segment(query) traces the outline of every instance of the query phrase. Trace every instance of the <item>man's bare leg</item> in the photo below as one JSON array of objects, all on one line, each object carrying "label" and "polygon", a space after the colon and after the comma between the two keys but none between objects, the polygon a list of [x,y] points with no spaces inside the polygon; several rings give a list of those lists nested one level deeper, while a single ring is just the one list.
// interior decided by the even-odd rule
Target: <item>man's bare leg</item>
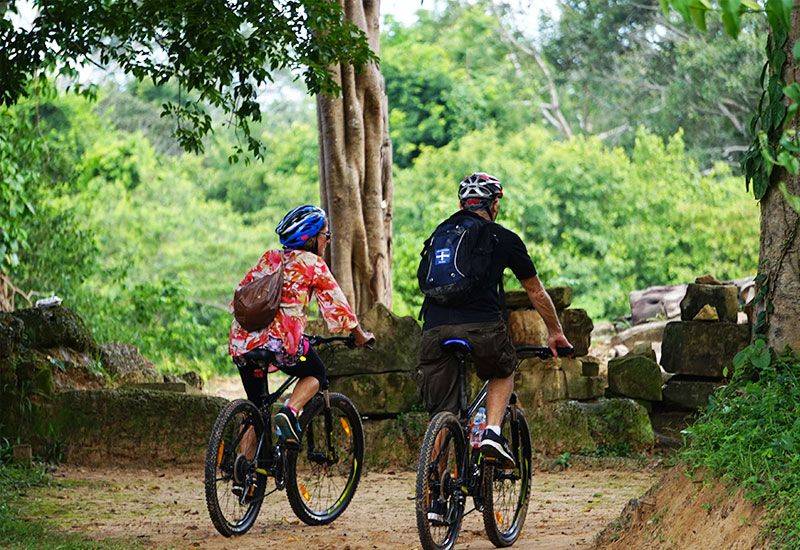
[{"label": "man's bare leg", "polygon": [[501,426],[505,411],[510,399],[514,386],[514,373],[505,378],[489,380],[487,392],[487,424],[490,426]]}]

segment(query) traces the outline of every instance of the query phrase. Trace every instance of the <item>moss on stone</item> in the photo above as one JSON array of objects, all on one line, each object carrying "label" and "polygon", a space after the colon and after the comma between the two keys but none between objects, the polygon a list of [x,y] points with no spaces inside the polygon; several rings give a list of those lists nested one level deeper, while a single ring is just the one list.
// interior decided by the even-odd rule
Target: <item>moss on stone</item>
[{"label": "moss on stone", "polygon": [[417,382],[411,372],[392,372],[392,373],[366,374],[333,378],[331,382],[331,389],[347,396],[353,401],[361,414],[390,414],[403,413],[423,410]]},{"label": "moss on stone", "polygon": [[655,437],[649,417],[645,408],[631,399],[618,398],[600,399],[596,402],[578,404],[587,414],[588,427],[592,438],[598,446],[610,449],[619,449],[628,448],[633,451],[641,451],[651,447],[654,443]]},{"label": "moss on stone", "polygon": [[565,452],[582,453],[595,451],[596,445],[589,432],[589,427],[586,414],[577,402],[571,401],[565,401],[545,405],[527,413],[534,450],[549,455],[559,454]]},{"label": "moss on stone", "polygon": [[68,347],[80,352],[95,351],[96,346],[90,330],[86,326],[82,319],[74,312],[62,306],[47,308],[31,308],[14,311],[13,316],[23,321],[22,336],[23,343],[31,348],[43,349],[61,346]]},{"label": "moss on stone", "polygon": [[627,355],[619,358],[611,359],[608,364],[608,375],[609,389],[616,394],[628,397],[653,401],[662,401],[662,378],[661,371],[657,363],[651,358],[641,355]]},{"label": "moss on stone", "polygon": [[34,445],[35,450],[40,451],[50,437],[49,420],[49,412],[54,390],[53,366],[46,355],[38,351],[19,347],[13,355],[0,360],[0,437]]},{"label": "moss on stone", "polygon": [[67,391],[57,395],[53,418],[54,428],[66,444],[65,459],[69,462],[78,462],[83,464],[132,463],[145,466],[173,464],[197,464],[202,462],[209,434],[217,416],[228,400],[216,397],[141,390],[118,390]]},{"label": "moss on stone", "polygon": [[4,358],[11,356],[15,352],[22,340],[22,333],[24,326],[21,320],[9,313],[0,313],[0,361]]},{"label": "moss on stone", "polygon": [[365,444],[365,462],[368,469],[381,469],[394,468],[406,470],[414,469],[418,460],[419,452],[429,420],[427,413],[412,413],[399,415],[396,419],[364,420]]}]

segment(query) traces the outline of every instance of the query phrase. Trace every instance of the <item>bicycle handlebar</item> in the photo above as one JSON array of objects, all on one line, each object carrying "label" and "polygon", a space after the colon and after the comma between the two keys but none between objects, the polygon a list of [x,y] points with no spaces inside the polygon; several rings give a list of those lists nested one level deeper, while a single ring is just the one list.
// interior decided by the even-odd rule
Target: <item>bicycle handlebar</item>
[{"label": "bicycle handlebar", "polygon": [[[515,347],[516,351],[521,355],[528,355],[544,359],[552,358],[553,354],[549,347],[526,345],[520,345]],[[557,347],[557,352],[559,357],[573,357],[575,351],[573,347]]]},{"label": "bicycle handlebar", "polygon": [[[347,336],[332,336],[328,337],[313,335],[306,335],[312,345],[337,343],[341,343],[350,349],[354,349],[358,347],[356,344],[354,335],[351,334]],[[372,349],[375,342],[375,337],[366,342],[364,347],[368,349]]]}]

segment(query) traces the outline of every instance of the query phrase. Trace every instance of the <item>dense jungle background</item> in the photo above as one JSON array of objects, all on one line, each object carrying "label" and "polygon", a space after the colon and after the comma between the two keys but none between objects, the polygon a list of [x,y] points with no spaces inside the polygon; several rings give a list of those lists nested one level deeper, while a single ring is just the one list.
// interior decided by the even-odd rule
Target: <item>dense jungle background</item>
[{"label": "dense jungle background", "polygon": [[[738,160],[751,140],[748,118],[758,100],[766,32],[755,17],[748,20],[738,40],[715,39],[722,27],[703,33],[670,22],[654,2],[567,0],[556,17],[541,17],[538,29],[514,30],[513,17],[482,1],[424,4],[415,22],[405,25],[386,15],[382,31],[381,68],[386,80],[395,163],[394,264],[394,311],[415,316],[420,303],[414,275],[421,244],[439,220],[456,207],[455,184],[470,171],[483,170],[498,175],[507,188],[499,221],[522,234],[546,284],[571,284],[578,305],[596,319],[613,319],[628,313],[628,292],[650,285],[686,282],[709,269],[721,280],[752,275],[758,260],[758,203],[745,191]],[[273,226],[288,209],[302,202],[319,202],[316,117],[313,98],[286,72],[263,98],[264,121],[253,131],[266,142],[264,161],[229,163],[238,136],[222,127],[206,140],[204,154],[185,153],[173,138],[173,119],[160,117],[162,102],[182,93],[176,85],[153,86],[110,75],[99,81],[94,100],[66,92],[63,82],[40,81],[29,98],[0,112],[0,165],[23,166],[10,181],[25,186],[28,201],[11,212],[27,246],[2,250],[12,265],[8,278],[34,300],[55,293],[87,319],[99,341],[132,341],[165,371],[195,370],[207,375],[233,369],[227,358],[228,301],[234,285],[266,248],[277,244]]]}]

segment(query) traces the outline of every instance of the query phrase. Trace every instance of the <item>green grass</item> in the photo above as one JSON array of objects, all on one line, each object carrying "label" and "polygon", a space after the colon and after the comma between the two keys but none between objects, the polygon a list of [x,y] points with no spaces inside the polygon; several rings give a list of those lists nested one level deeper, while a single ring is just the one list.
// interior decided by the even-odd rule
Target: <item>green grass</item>
[{"label": "green grass", "polygon": [[800,357],[789,352],[778,356],[760,340],[738,354],[734,360],[734,373],[730,384],[713,396],[706,411],[694,425],[687,429],[688,445],[681,455],[693,469],[706,469],[730,485],[744,488],[746,498],[765,507],[767,512],[764,532],[774,547],[800,548],[800,413]]},{"label": "green grass", "polygon": [[34,519],[36,510],[27,510],[24,518],[21,512],[23,500],[29,491],[50,485],[52,481],[42,464],[27,468],[0,464],[0,544],[3,548],[26,549],[37,549],[42,548],[72,550],[119,548],[130,548],[137,545],[120,541],[111,541],[97,542],[87,540],[77,535],[58,532],[45,520]]}]

